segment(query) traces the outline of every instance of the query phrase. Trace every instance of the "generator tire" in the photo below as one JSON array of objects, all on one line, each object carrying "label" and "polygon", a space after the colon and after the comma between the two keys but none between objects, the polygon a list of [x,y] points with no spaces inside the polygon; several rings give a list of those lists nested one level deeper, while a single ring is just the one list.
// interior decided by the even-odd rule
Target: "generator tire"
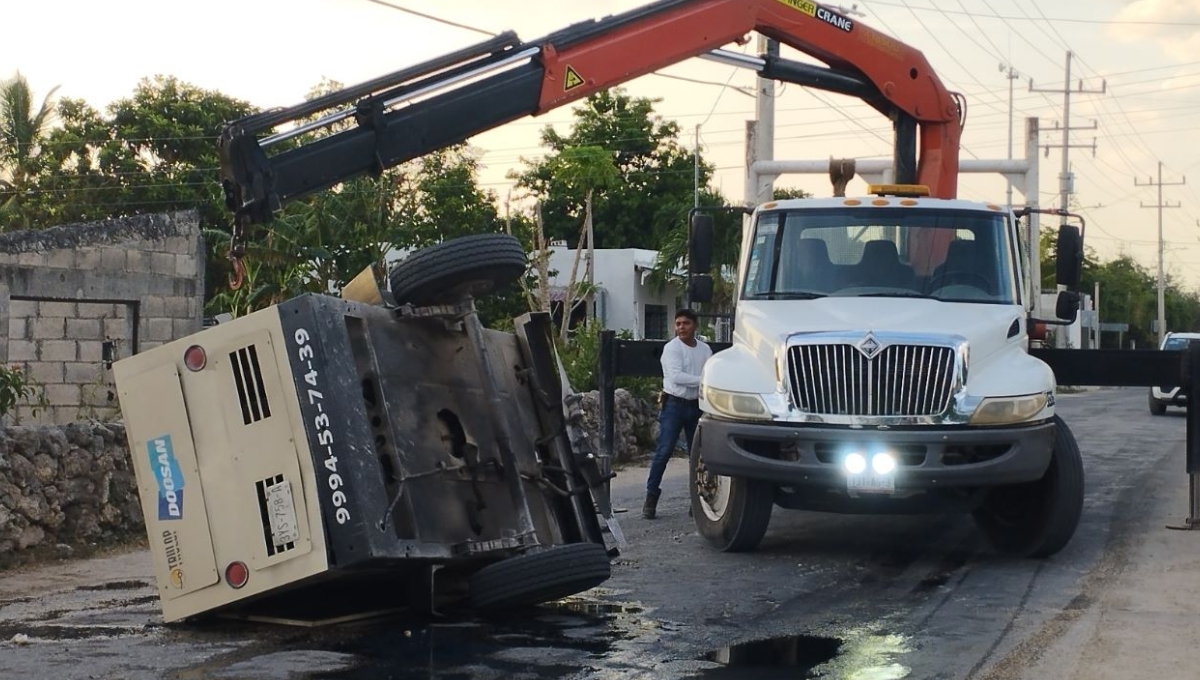
[{"label": "generator tire", "polygon": [[469,596],[471,607],[483,611],[529,607],[559,599],[585,591],[598,585],[610,578],[611,569],[607,552],[603,545],[589,542],[551,546],[545,549],[508,558],[484,567],[469,577]]},{"label": "generator tire", "polygon": [[416,251],[393,267],[389,275],[390,287],[395,303],[422,306],[451,303],[468,296],[479,296],[488,294],[515,282],[525,273],[527,265],[526,252],[519,239],[507,234],[480,234],[458,238]]},{"label": "generator tire", "polygon": [[1068,427],[1059,416],[1054,416],[1055,432],[1051,461],[1042,478],[1032,482],[998,487],[990,491],[983,505],[974,512],[974,518],[990,545],[999,552],[1010,556],[1043,558],[1058,553],[1071,539],[1081,518],[1084,495],[1084,474],[1082,460],[1076,440]]}]

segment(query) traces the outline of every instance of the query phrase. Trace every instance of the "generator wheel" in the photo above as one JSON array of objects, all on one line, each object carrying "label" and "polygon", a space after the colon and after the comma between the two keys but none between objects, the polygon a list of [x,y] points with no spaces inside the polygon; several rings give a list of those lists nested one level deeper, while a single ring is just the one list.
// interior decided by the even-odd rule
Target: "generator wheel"
[{"label": "generator wheel", "polygon": [[1081,455],[1075,437],[1059,416],[1054,416],[1055,432],[1051,462],[1042,478],[1032,482],[998,487],[990,491],[982,507],[974,512],[974,519],[991,545],[1002,554],[1025,557],[1047,557],[1058,552],[1070,541],[1080,521],[1084,496],[1084,473]]},{"label": "generator wheel", "polygon": [[464,297],[485,295],[517,281],[526,271],[527,261],[525,249],[516,237],[506,234],[480,234],[458,238],[416,251],[393,267],[388,280],[396,303],[423,306],[454,302]]},{"label": "generator wheel", "polygon": [[604,546],[596,543],[585,542],[551,546],[541,550],[505,559],[482,568],[469,578],[469,594],[471,607],[481,610],[493,610],[526,607],[553,601],[588,590],[606,581],[612,574],[607,552]]}]

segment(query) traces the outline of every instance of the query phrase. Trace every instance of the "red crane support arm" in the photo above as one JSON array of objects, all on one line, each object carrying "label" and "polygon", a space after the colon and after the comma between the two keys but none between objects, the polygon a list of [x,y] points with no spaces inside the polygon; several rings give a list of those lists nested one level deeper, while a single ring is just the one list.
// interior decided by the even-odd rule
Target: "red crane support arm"
[{"label": "red crane support arm", "polygon": [[[810,0],[662,0],[642,8],[565,28],[538,41],[523,43],[511,33],[293,107],[256,114],[226,125],[220,138],[221,177],[229,209],[236,213],[237,241],[244,225],[265,222],[286,202],[361,175],[380,171],[522,117],[537,115],[653,71],[744,39],[752,30],[760,32],[828,64],[828,69],[769,56],[756,62],[761,76],[859,96],[893,120],[896,134],[896,182],[927,184],[933,196],[952,198],[956,194],[961,118],[959,102],[945,87],[919,51]],[[305,139],[269,157],[264,148],[350,118],[358,124],[315,140]],[[308,121],[292,129],[259,139],[258,134],[295,121]],[[314,115],[349,103],[353,105],[312,121]]]}]

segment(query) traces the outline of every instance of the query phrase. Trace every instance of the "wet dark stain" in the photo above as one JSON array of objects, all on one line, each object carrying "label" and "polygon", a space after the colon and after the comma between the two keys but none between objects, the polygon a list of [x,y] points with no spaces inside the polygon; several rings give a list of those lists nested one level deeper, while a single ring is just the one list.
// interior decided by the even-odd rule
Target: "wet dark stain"
[{"label": "wet dark stain", "polygon": [[972,554],[968,551],[952,551],[944,556],[935,568],[912,589],[912,593],[920,593],[936,589],[945,585],[969,562]]},{"label": "wet dark stain", "polygon": [[105,601],[98,604],[98,608],[112,608],[135,607],[153,603],[156,604],[160,602],[160,597],[156,594],[131,598],[126,598],[110,600]]},{"label": "wet dark stain", "polygon": [[642,611],[641,606],[567,600],[496,618],[461,619],[432,624],[427,621],[399,619],[371,629],[343,629],[322,631],[324,649],[356,656],[360,663],[356,667],[317,675],[323,680],[415,680],[473,678],[484,668],[488,677],[559,678],[588,669],[590,660],[602,659],[620,643],[637,637],[636,626],[629,625],[631,614]]},{"label": "wet dark stain", "polygon": [[566,600],[546,605],[546,608],[567,611],[575,613],[598,615],[611,614],[638,614],[643,612],[643,608],[635,605],[602,602],[580,601]]},{"label": "wet dark stain", "polygon": [[942,573],[922,579],[913,589],[914,592],[919,592],[937,589],[947,583],[950,579],[950,573]]},{"label": "wet dark stain", "polygon": [[148,587],[151,585],[149,582],[140,580],[124,580],[95,585],[83,585],[76,588],[77,591],[100,591],[123,590],[130,590]]},{"label": "wet dark stain", "polygon": [[0,625],[0,640],[10,640],[18,634],[24,634],[32,640],[81,640],[102,637],[111,637],[137,635],[144,635],[149,627],[143,626],[75,626],[41,625],[25,623]]},{"label": "wet dark stain", "polygon": [[[827,637],[803,635],[796,635],[753,641],[727,646],[705,654],[701,659],[719,664],[723,667],[706,671],[699,677],[708,678],[733,677],[736,669],[754,669],[765,672],[769,669],[786,669],[783,675],[792,678],[802,678],[819,666],[833,660],[842,648],[843,640]],[[755,677],[763,678],[775,676],[756,672]],[[749,677],[738,671],[737,677]]]}]

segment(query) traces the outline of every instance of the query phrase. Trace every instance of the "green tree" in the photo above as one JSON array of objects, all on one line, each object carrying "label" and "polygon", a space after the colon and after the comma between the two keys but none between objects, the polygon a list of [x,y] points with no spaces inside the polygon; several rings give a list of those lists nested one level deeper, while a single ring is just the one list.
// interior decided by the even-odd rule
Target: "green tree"
[{"label": "green tree", "polygon": [[[587,189],[582,183],[569,181],[561,173],[572,165],[561,160],[564,150],[594,147],[610,153],[620,181],[604,187],[594,187],[592,212],[595,226],[595,248],[658,248],[671,229],[684,219],[693,203],[695,156],[678,142],[679,124],[664,120],[654,112],[655,99],[631,97],[619,88],[595,94],[573,110],[574,121],[570,133],[564,136],[547,126],[540,137],[550,152],[540,161],[525,161],[527,168],[517,175],[518,184],[541,202],[547,235],[553,239],[572,239],[586,213]],[[700,184],[706,186],[714,168],[701,161]]]},{"label": "green tree", "polygon": [[[230,220],[217,178],[218,158],[216,140],[222,124],[254,112],[252,105],[214,91],[201,89],[172,77],[157,76],[141,80],[130,97],[115,101],[103,114],[79,99],[62,101],[57,109],[61,126],[50,133],[37,181],[40,218],[48,224],[101,220],[110,217],[197,209],[202,229],[209,232],[227,229]],[[229,269],[225,254],[209,249],[207,297],[226,279]]]},{"label": "green tree", "polygon": [[0,85],[0,230],[28,229],[33,225],[36,214],[26,206],[36,194],[36,183],[32,180],[38,173],[45,140],[53,115],[52,97],[58,88],[52,88],[35,111],[31,85],[25,77],[18,73]]},{"label": "green tree", "polygon": [[[1129,323],[1129,331],[1125,336],[1125,343],[1133,342],[1141,348],[1157,346],[1158,335],[1153,326],[1157,318],[1157,275],[1125,253],[1103,263],[1091,249],[1086,248],[1080,290],[1084,293],[1093,293],[1098,283],[1100,292],[1100,318],[1102,322]],[[1172,277],[1168,276],[1164,288],[1164,304],[1167,331],[1186,331],[1200,329],[1200,299],[1195,292],[1187,291]],[[1042,285],[1044,290],[1054,290],[1056,286],[1054,257],[1056,236],[1054,229],[1045,229],[1041,236]],[[1114,334],[1102,334],[1103,346],[1113,346],[1118,337]]]}]

